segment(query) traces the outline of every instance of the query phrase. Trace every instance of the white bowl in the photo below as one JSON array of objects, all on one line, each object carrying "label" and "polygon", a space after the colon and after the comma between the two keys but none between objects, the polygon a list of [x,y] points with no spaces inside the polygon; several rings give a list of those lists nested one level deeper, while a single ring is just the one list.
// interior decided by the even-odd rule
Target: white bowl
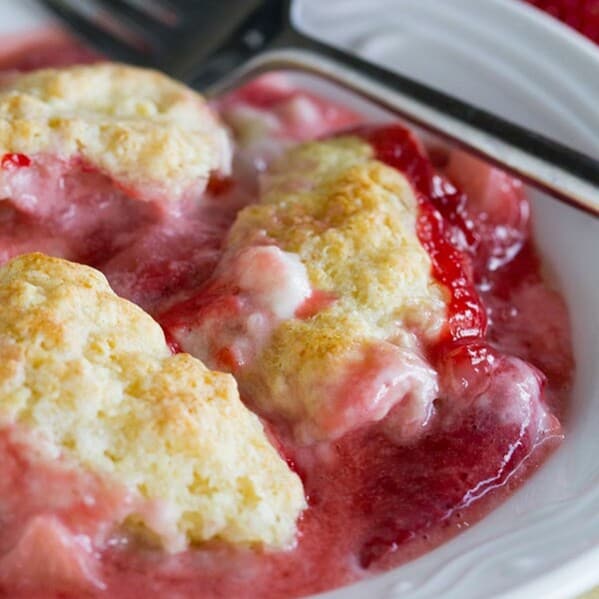
[{"label": "white bowl", "polygon": [[[566,423],[567,439],[541,470],[497,510],[464,533],[421,558],[381,576],[321,596],[330,598],[415,599],[566,598],[599,582],[599,222],[537,193],[533,193],[536,237],[549,270],[568,300],[572,321],[577,368],[571,413]],[[589,42],[548,17],[514,0],[376,0],[299,0],[298,13],[302,27],[381,62],[527,126],[553,136],[595,157],[599,156],[599,51]],[[22,30],[45,22],[46,18],[32,0],[0,4],[0,32]]]}]

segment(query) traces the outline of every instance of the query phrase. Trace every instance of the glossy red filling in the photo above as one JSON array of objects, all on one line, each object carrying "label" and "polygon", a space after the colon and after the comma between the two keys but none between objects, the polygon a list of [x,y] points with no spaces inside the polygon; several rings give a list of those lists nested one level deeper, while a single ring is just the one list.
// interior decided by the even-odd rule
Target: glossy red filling
[{"label": "glossy red filling", "polygon": [[30,158],[26,155],[17,153],[7,153],[2,156],[0,164],[2,169],[9,170],[15,168],[26,167],[30,166],[31,162]]},{"label": "glossy red filling", "polygon": [[[372,144],[377,158],[405,174],[416,191],[419,204],[419,215],[417,229],[418,237],[431,258],[434,277],[450,291],[448,338],[452,340],[484,338],[487,323],[484,307],[474,286],[474,275],[471,263],[466,252],[474,243],[473,227],[465,211],[465,198],[456,187],[435,171],[413,133],[401,125],[382,127],[367,127],[356,130],[358,134]],[[456,243],[452,236],[454,227],[459,231],[462,243]]]},{"label": "glossy red filling", "polygon": [[[557,293],[545,287],[529,229],[528,204],[519,183],[497,170],[459,152],[423,147],[409,130],[399,125],[351,129],[374,146],[376,157],[405,174],[417,192],[419,203],[418,236],[431,257],[434,276],[450,290],[449,323],[441,342],[429,350],[446,392],[436,400],[434,423],[420,440],[407,444],[394,438],[394,412],[380,422],[368,425],[331,442],[307,446],[298,444],[275,418],[265,423],[282,453],[302,478],[310,505],[300,521],[297,547],[289,551],[270,553],[213,545],[171,556],[119,536],[92,551],[93,573],[86,588],[52,587],[45,570],[22,586],[9,551],[16,541],[5,534],[0,557],[0,593],[12,597],[104,597],[119,598],[184,597],[293,597],[333,588],[410,560],[475,522],[519,485],[558,443],[573,365],[565,306]],[[37,249],[93,264],[105,272],[116,291],[158,315],[178,303],[170,318],[185,319],[207,307],[210,294],[196,295],[217,264],[223,238],[239,207],[253,200],[254,179],[238,164],[232,179],[214,179],[208,187],[208,199],[173,215],[141,205],[98,172],[76,170],[74,186],[95,191],[75,204],[84,216],[71,222],[57,209],[39,212],[14,199],[0,207],[0,257]],[[289,141],[338,132],[339,127],[356,126],[358,115],[307,93],[268,83],[254,83],[221,102],[224,116],[243,105],[278,116],[278,135]],[[46,513],[44,505],[32,501],[30,511],[15,508],[15,498],[37,480],[42,487],[47,472],[28,469],[21,480],[13,457],[0,489],[4,529],[13,531],[20,520]],[[12,154],[2,157],[3,170],[38,168],[38,158]],[[305,319],[333,299],[315,293],[295,313]],[[313,103],[311,127],[303,127],[292,103],[298,99]],[[109,199],[105,218],[85,219],[85,212]],[[217,359],[233,368],[235,356],[221,355]],[[69,528],[69,518],[57,514],[58,522]],[[175,339],[168,339],[174,352],[180,349]],[[229,304],[218,306],[226,315]]]}]

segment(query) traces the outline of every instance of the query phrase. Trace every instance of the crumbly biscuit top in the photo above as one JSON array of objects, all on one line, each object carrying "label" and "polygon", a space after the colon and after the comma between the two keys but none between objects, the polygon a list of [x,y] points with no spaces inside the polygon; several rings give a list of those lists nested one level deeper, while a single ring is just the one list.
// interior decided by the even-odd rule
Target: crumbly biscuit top
[{"label": "crumbly biscuit top", "polygon": [[313,288],[332,293],[339,300],[334,304],[346,314],[358,313],[367,320],[370,332],[375,336],[392,334],[394,326],[401,321],[428,329],[422,317],[433,311],[443,320],[445,312],[446,292],[432,277],[430,257],[418,239],[416,229],[417,205],[411,186],[399,172],[373,159],[370,145],[354,137],[343,137],[332,140],[302,144],[289,152],[274,165],[264,179],[260,203],[246,208],[239,215],[228,239],[228,247],[233,248],[251,243],[258,235],[273,241],[285,251],[298,254],[307,269]]},{"label": "crumbly biscuit top", "polygon": [[45,439],[43,446],[53,448],[55,458],[62,454],[91,470],[123,484],[137,496],[164,504],[164,518],[148,518],[143,510],[132,513],[129,520],[169,549],[181,549],[188,543],[217,539],[235,543],[281,547],[293,542],[298,515],[305,506],[302,485],[267,440],[259,419],[241,404],[233,377],[209,370],[200,361],[186,354],[171,355],[160,326],[138,307],[114,294],[103,275],[92,268],[38,254],[27,254],[12,261],[0,270],[0,417],[4,424],[22,425]]},{"label": "crumbly biscuit top", "polygon": [[331,381],[331,373],[343,371],[343,366],[366,346],[385,340],[401,347],[412,347],[414,339],[435,340],[446,322],[447,291],[432,277],[430,257],[418,240],[416,228],[417,206],[413,190],[405,178],[394,169],[374,159],[371,146],[356,137],[348,136],[325,141],[305,143],[286,153],[269,171],[263,181],[261,203],[244,208],[229,234],[228,245],[230,251],[255,243],[274,243],[285,251],[297,254],[307,269],[312,288],[328,293],[334,300],[330,306],[308,318],[292,318],[279,324],[248,377],[260,380],[258,393],[293,418],[309,417],[318,420],[327,393],[317,391],[317,381]]},{"label": "crumbly biscuit top", "polygon": [[78,156],[130,188],[145,190],[144,198],[158,196],[167,200],[176,198],[193,184],[206,180],[213,170],[228,170],[231,151],[227,134],[202,97],[183,85],[158,72],[119,64],[104,63],[88,66],[41,70],[4,77],[0,83],[0,152],[28,154],[49,153],[67,159]]}]

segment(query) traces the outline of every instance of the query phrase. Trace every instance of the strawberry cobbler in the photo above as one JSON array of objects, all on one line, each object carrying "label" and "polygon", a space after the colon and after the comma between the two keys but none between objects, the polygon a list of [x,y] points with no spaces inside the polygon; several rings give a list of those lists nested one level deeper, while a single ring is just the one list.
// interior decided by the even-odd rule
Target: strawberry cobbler
[{"label": "strawberry cobbler", "polygon": [[13,598],[84,597],[291,597],[327,590],[398,565],[434,547],[485,515],[536,469],[560,441],[573,368],[568,317],[563,298],[544,281],[531,232],[529,203],[520,181],[465,153],[420,139],[401,123],[372,124],[350,109],[299,88],[281,75],[266,75],[209,106],[201,96],[157,72],[103,62],[75,66],[78,49],[67,60],[30,65],[14,52],[0,77],[0,447],[4,467],[0,482],[0,595]]}]

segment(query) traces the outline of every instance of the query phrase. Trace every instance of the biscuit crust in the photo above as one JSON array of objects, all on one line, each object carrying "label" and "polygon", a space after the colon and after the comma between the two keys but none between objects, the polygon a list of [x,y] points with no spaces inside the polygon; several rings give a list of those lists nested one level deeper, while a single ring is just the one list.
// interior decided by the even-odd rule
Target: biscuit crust
[{"label": "biscuit crust", "polygon": [[109,478],[149,504],[162,505],[161,518],[150,517],[143,507],[130,513],[129,523],[170,550],[181,550],[188,544],[216,539],[232,543],[281,547],[293,544],[297,517],[305,506],[302,484],[269,443],[259,419],[241,404],[233,376],[209,370],[198,360],[187,354],[171,355],[160,326],[137,306],[115,295],[102,274],[92,268],[39,254],[26,254],[8,263],[0,272],[0,420],[3,425],[23,427],[41,439],[49,460],[63,457],[79,466]]},{"label": "biscuit crust", "polygon": [[156,71],[111,63],[60,69],[46,69],[4,77],[0,83],[0,153],[50,154],[66,160],[78,158],[99,169],[122,184],[140,193],[140,197],[175,200],[191,186],[206,181],[213,171],[229,172],[231,149],[227,133],[202,97],[187,87]]},{"label": "biscuit crust", "polygon": [[[402,174],[374,158],[371,146],[357,137],[345,136],[328,140],[305,143],[289,150],[263,177],[260,202],[242,209],[228,236],[225,255],[236,257],[249,247],[271,245],[298,258],[307,271],[311,288],[329,298],[328,304],[312,315],[291,317],[278,322],[255,359],[236,373],[242,388],[268,413],[281,415],[304,430],[305,438],[337,436],[366,421],[383,418],[395,402],[403,400],[405,388],[414,390],[421,408],[414,410],[425,422],[436,390],[436,375],[423,357],[425,345],[439,338],[447,321],[448,291],[433,278],[430,257],[417,237],[418,204],[413,189]],[[357,394],[358,384],[351,393],[347,386],[350,379],[372,382],[372,387]],[[398,393],[385,393],[394,386]]]}]

